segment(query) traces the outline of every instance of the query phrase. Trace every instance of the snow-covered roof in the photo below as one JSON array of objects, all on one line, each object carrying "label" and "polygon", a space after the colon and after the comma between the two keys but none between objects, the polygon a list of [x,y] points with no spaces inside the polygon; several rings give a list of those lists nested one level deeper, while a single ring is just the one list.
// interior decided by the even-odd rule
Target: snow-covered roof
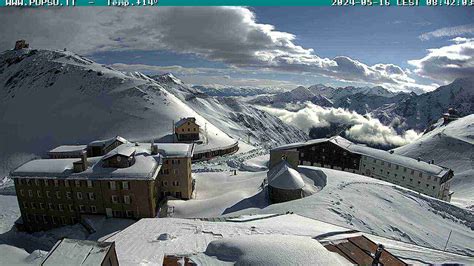
[{"label": "snow-covered roof", "polygon": [[164,156],[162,157],[169,158],[192,157],[194,152],[194,144],[176,143],[158,143],[154,144],[158,146],[158,152]]},{"label": "snow-covered roof", "polygon": [[118,146],[118,147],[114,149],[108,153],[104,156],[103,156],[102,160],[105,160],[112,157],[116,155],[120,155],[123,156],[128,157],[134,154],[136,151],[134,147],[127,146],[121,147],[123,146]]},{"label": "snow-covered roof", "polygon": [[305,142],[295,143],[278,147],[272,150],[289,150],[320,143],[330,142],[350,152],[374,158],[419,171],[424,172],[431,175],[440,176],[440,177],[445,175],[449,169],[433,164],[428,163],[423,161],[392,153],[391,152],[373,148],[363,145],[356,144],[340,136],[335,136],[337,137],[316,139]]},{"label": "snow-covered roof", "polygon": [[101,140],[96,140],[89,143],[88,146],[92,146],[97,147],[97,146],[101,147],[103,146],[107,147],[113,143],[113,142],[118,141],[123,142],[121,143],[125,143],[129,142],[124,138],[119,136],[117,136],[112,138]]},{"label": "snow-covered roof", "polygon": [[282,161],[270,169],[267,174],[268,182],[269,186],[276,188],[282,189],[291,190],[301,189],[305,184],[302,177],[298,171],[294,169],[289,165],[287,161],[283,160]]},{"label": "snow-covered roof", "polygon": [[79,153],[86,149],[87,147],[87,145],[62,145],[50,150],[49,153]]},{"label": "snow-covered roof", "polygon": [[25,163],[13,171],[10,175],[19,177],[24,176],[52,176],[69,176],[72,172],[73,167],[73,163],[79,159],[39,159],[30,161]]},{"label": "snow-covered roof", "polygon": [[144,153],[140,153],[135,156],[135,163],[129,167],[123,168],[118,168],[104,167],[104,162],[100,161],[95,164],[91,167],[82,172],[72,174],[70,177],[73,178],[102,179],[115,179],[113,180],[122,179],[145,180],[155,180],[161,167],[161,155],[152,155]]},{"label": "snow-covered roof", "polygon": [[107,242],[99,242],[84,240],[69,239],[65,238],[56,243],[55,245],[48,254],[42,265],[101,265],[104,259],[113,245],[113,243]]},{"label": "snow-covered roof", "polygon": [[98,157],[88,158],[89,166],[85,171],[77,173],[73,173],[73,164],[79,159],[39,159],[28,162],[18,168],[11,173],[11,177],[26,177],[33,178],[46,177],[50,178],[57,177],[76,179],[124,179],[147,180],[156,179],[162,163],[162,155],[151,155],[150,148],[150,144],[137,144],[127,143],[126,146],[121,145],[110,152],[114,155],[118,153],[130,154],[130,152],[136,152],[135,158],[135,162],[132,166],[125,168],[118,168],[104,167],[103,157]]},{"label": "snow-covered roof", "polygon": [[387,151],[376,149],[361,145],[353,144],[349,146],[348,145],[347,149],[352,152],[370,157],[388,162],[415,170],[427,173],[428,174],[441,177],[445,175],[449,170],[449,169],[433,164],[427,162],[396,154]]},{"label": "snow-covered roof", "polygon": [[180,120],[175,123],[175,127],[179,127],[183,125],[188,122],[192,122],[195,123],[195,118],[193,117],[184,117],[186,118],[181,118]]}]

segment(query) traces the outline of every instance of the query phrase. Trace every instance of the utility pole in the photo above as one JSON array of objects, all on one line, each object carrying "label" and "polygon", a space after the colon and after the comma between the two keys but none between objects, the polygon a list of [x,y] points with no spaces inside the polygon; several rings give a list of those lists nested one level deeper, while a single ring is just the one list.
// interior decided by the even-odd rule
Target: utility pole
[{"label": "utility pole", "polygon": [[452,234],[452,230],[451,229],[447,239],[444,249],[445,252],[451,235]]}]

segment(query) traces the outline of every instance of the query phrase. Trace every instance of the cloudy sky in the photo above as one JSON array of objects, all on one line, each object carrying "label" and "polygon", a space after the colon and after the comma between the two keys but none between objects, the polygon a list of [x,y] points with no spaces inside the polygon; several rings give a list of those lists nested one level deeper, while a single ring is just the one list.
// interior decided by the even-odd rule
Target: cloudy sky
[{"label": "cloudy sky", "polygon": [[471,8],[363,8],[308,7],[156,7],[152,8],[80,8],[58,9],[0,9],[0,50],[10,49],[16,39],[24,38],[35,48],[58,49],[66,48],[123,71],[141,71],[147,73],[159,73],[172,72],[188,83],[221,86],[256,86],[292,88],[298,85],[309,85],[321,83],[337,86],[355,85],[360,86],[381,85],[392,90],[427,91],[449,82],[458,77],[474,75],[474,19]]}]

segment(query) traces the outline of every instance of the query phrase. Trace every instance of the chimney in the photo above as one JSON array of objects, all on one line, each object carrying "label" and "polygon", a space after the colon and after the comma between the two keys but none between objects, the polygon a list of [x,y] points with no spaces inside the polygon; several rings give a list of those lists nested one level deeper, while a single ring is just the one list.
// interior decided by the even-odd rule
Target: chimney
[{"label": "chimney", "polygon": [[151,154],[153,155],[157,155],[158,153],[158,145],[154,144],[154,143],[152,140],[151,147]]},{"label": "chimney", "polygon": [[395,152],[392,150],[390,150],[389,153],[392,154]]},{"label": "chimney", "polygon": [[87,170],[88,164],[87,157],[87,153],[86,151],[82,151],[81,156],[81,162],[83,166],[84,171],[86,168]]},{"label": "chimney", "polygon": [[435,160],[433,158],[431,161],[431,164],[434,164],[435,162]]},{"label": "chimney", "polygon": [[88,166],[87,155],[87,151],[83,150],[80,157],[80,161],[77,161],[73,163],[73,168],[74,172],[81,172],[86,170]]},{"label": "chimney", "polygon": [[420,156],[419,158],[418,156],[417,161],[420,162],[421,160]]}]

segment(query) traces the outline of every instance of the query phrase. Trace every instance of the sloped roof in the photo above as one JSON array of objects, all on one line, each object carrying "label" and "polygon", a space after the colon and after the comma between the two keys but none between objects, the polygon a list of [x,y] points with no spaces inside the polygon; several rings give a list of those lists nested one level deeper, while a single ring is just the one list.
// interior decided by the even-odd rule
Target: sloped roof
[{"label": "sloped roof", "polygon": [[38,159],[27,162],[11,172],[12,176],[67,176],[72,173],[73,163],[79,159],[75,158],[76,159]]},{"label": "sloped roof", "polygon": [[191,121],[196,119],[193,117],[185,117],[187,118],[182,118],[178,121],[175,123],[175,127],[179,127],[183,125],[188,122],[192,122],[195,123],[195,121]]},{"label": "sloped roof", "polygon": [[118,146],[118,147],[114,149],[108,153],[104,156],[103,156],[102,160],[106,160],[116,155],[120,155],[123,156],[128,157],[135,153],[136,151],[137,150],[133,147],[129,146],[121,147],[123,146]]},{"label": "sloped roof", "polygon": [[101,140],[96,140],[89,143],[88,146],[92,146],[97,147],[97,146],[101,147],[103,146],[107,147],[113,143],[113,142],[118,141],[123,142],[121,143],[125,143],[129,142],[124,138],[119,136],[117,136],[112,138]]},{"label": "sloped roof", "polygon": [[66,238],[57,242],[41,265],[100,265],[114,244],[111,242],[99,242],[84,240],[68,239]]},{"label": "sloped roof", "polygon": [[267,173],[268,182],[269,186],[281,189],[292,190],[301,189],[305,184],[302,177],[298,171],[294,169],[289,165],[287,161],[283,160],[282,161],[270,169]]}]

